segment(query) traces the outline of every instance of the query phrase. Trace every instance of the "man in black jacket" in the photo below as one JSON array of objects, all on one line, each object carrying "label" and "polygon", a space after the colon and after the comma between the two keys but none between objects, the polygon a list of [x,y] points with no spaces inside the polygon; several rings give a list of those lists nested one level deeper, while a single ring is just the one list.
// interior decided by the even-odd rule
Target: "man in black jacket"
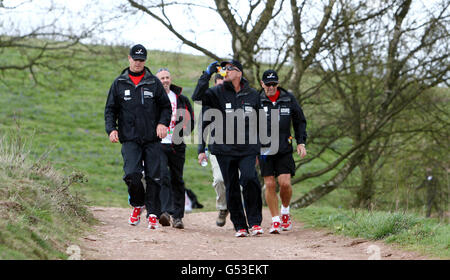
[{"label": "man in black jacket", "polygon": [[[240,62],[236,60],[231,60],[220,63],[226,70],[225,80],[223,84],[210,88],[205,91],[195,91],[192,97],[193,101],[202,101],[202,105],[210,107],[204,117],[210,112],[215,112],[213,144],[210,139],[211,154],[216,155],[226,186],[227,207],[230,213],[230,217],[236,231],[235,237],[243,237],[248,236],[249,227],[253,235],[264,233],[261,227],[262,215],[261,187],[257,175],[255,166],[256,158],[260,151],[260,145],[257,133],[257,114],[260,107],[260,100],[258,92],[249,86],[248,82],[243,77],[243,68]],[[243,188],[243,193],[245,212],[242,205],[240,184]]]},{"label": "man in black jacket", "polygon": [[168,68],[160,68],[156,74],[163,85],[166,94],[169,98],[171,103],[171,121],[169,127],[167,136],[162,139],[161,168],[162,189],[161,193],[162,213],[160,219],[160,223],[164,226],[170,226],[170,214],[172,214],[173,220],[173,227],[183,229],[184,225],[181,219],[184,217],[185,201],[185,186],[183,178],[183,172],[185,161],[185,152],[186,146],[183,140],[183,136],[189,135],[194,127],[194,114],[188,98],[182,94],[182,88],[172,84],[172,78]]},{"label": "man in black jacket", "polygon": [[[292,122],[297,145],[296,150],[302,159],[306,154],[305,144],[307,136],[306,131],[306,120],[301,108],[293,95],[279,86],[278,76],[275,70],[268,70],[263,73],[261,84],[263,88],[260,94],[261,102],[262,107],[266,113],[268,123],[273,122],[278,122],[279,143],[277,151],[273,151],[262,145],[262,152],[259,160],[261,171],[266,188],[265,193],[265,198],[272,215],[272,225],[269,233],[279,233],[283,230],[289,230],[293,227],[289,212],[289,206],[292,195],[291,176],[295,176],[295,164],[292,154],[293,150],[292,146],[291,125]],[[275,177],[277,177],[280,188],[281,208],[281,220],[278,206],[278,197],[276,191],[276,184]],[[272,133],[270,130],[271,126],[268,125],[268,136]],[[278,110],[277,114],[271,114],[272,110]],[[277,119],[270,119],[275,115]]]},{"label": "man in black jacket", "polygon": [[[128,58],[130,66],[122,71],[121,75],[114,80],[109,91],[105,107],[105,128],[111,142],[116,144],[119,140],[122,145],[122,154],[124,162],[123,170],[125,174],[123,178],[128,187],[130,205],[134,208],[128,223],[135,226],[139,223],[142,210],[145,206],[147,210],[147,217],[149,221],[149,228],[156,228],[158,220],[161,214],[161,208],[159,196],[160,188],[160,164],[159,160],[161,148],[160,140],[166,136],[171,116],[171,107],[170,102],[159,79],[153,75],[145,65],[147,54],[145,47],[139,44],[132,47]],[[147,190],[145,190],[141,180],[144,167]]]},{"label": "man in black jacket", "polygon": [[[212,169],[213,178],[213,182],[212,184],[216,193],[216,208],[219,212],[216,221],[216,225],[220,227],[225,225],[228,214],[226,199],[226,189],[223,178],[216,156],[211,154],[207,157],[206,150],[206,139],[209,133],[214,134],[214,131],[207,129],[211,123],[211,121],[204,121],[199,123],[200,138],[200,143],[198,147],[198,161],[201,166],[203,161],[204,163],[210,161]],[[198,95],[198,91],[206,91],[209,87],[209,82],[212,74],[217,71],[218,63],[213,61],[204,72],[199,79],[195,90]],[[224,83],[224,78],[221,73],[215,74],[214,80],[214,86]],[[202,113],[206,111],[208,107],[203,105],[202,109]]]}]

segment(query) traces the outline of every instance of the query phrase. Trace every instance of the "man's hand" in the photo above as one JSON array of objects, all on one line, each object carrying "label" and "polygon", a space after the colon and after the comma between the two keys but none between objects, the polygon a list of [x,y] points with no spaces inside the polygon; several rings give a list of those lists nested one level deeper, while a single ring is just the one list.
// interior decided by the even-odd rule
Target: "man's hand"
[{"label": "man's hand", "polygon": [[164,125],[162,124],[158,124],[156,130],[157,136],[162,139],[166,137],[167,135],[168,128]]},{"label": "man's hand", "polygon": [[113,143],[117,143],[119,140],[118,135],[118,131],[116,130],[114,130],[110,133],[109,138],[110,142]]},{"label": "man's hand", "polygon": [[213,75],[212,74],[217,72],[218,71],[217,68],[219,65],[217,61],[216,61],[212,63],[207,67],[207,68],[205,72],[209,75]]},{"label": "man's hand", "polygon": [[303,158],[307,155],[306,149],[304,145],[305,144],[298,144],[297,147],[297,152],[300,157]]},{"label": "man's hand", "polygon": [[208,161],[208,159],[206,155],[206,153],[200,153],[198,156],[198,162],[201,166],[202,161],[204,160]]}]

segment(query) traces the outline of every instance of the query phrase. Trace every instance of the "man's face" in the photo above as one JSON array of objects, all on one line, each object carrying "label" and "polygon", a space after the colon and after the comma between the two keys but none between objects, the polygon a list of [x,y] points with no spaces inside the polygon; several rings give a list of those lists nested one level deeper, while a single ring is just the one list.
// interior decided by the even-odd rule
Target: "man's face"
[{"label": "man's face", "polygon": [[261,80],[261,85],[263,88],[267,96],[272,96],[276,94],[278,87],[279,84],[277,83],[271,82],[266,84],[262,81]]},{"label": "man's face", "polygon": [[238,68],[231,64],[226,64],[225,68],[226,72],[226,77],[225,75],[224,81],[230,82],[237,81],[235,80],[240,81],[242,76],[242,73]]},{"label": "man's face", "polygon": [[167,93],[170,92],[171,78],[171,76],[169,72],[164,70],[159,72],[156,75],[163,85],[165,90]]},{"label": "man's face", "polygon": [[133,72],[138,73],[143,71],[144,70],[145,62],[147,61],[143,60],[134,60],[129,54],[128,58],[130,66],[130,70]]}]

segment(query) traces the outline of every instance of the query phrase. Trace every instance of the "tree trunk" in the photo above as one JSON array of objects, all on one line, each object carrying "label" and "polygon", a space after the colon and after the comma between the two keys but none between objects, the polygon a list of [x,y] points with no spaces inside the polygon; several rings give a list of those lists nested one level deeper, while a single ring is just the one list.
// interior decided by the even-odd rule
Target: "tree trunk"
[{"label": "tree trunk", "polygon": [[250,11],[245,22],[239,23],[236,20],[236,16],[233,14],[231,4],[226,0],[215,0],[218,13],[226,24],[232,36],[232,47],[234,55],[233,58],[240,61],[244,68],[244,75],[252,87],[258,87],[258,77],[256,77],[254,69],[258,63],[255,58],[256,54],[256,46],[262,34],[273,17],[274,8],[277,1],[275,0],[267,0],[264,8],[258,16],[256,21],[253,25],[252,29],[248,28],[248,23],[252,21],[252,14],[257,6],[250,5]]},{"label": "tree trunk", "polygon": [[309,50],[304,50],[301,45],[304,40],[301,25],[302,11],[304,3],[302,4],[302,8],[299,8],[297,0],[291,0],[290,3],[293,20],[293,28],[294,32],[293,37],[294,44],[293,45],[293,68],[292,74],[289,80],[288,89],[298,94],[299,93],[300,85],[304,72],[309,68],[318,54],[324,42],[323,36],[324,38],[327,33],[326,27],[331,17],[333,7],[335,4],[336,0],[329,0],[328,4],[324,8],[323,17],[316,31],[312,46]]},{"label": "tree trunk", "polygon": [[348,175],[350,175],[354,168],[358,166],[359,163],[362,159],[362,153],[357,153],[348,160],[348,161],[339,171],[334,177],[323,184],[313,189],[295,201],[291,203],[291,207],[295,209],[296,208],[302,208],[306,207],[310,205],[324,196],[338,188],[342,182],[344,182]]},{"label": "tree trunk", "polygon": [[370,209],[371,202],[375,192],[373,167],[367,158],[360,162],[359,166],[361,173],[361,185],[359,189],[356,194],[357,195],[354,203],[354,207]]}]

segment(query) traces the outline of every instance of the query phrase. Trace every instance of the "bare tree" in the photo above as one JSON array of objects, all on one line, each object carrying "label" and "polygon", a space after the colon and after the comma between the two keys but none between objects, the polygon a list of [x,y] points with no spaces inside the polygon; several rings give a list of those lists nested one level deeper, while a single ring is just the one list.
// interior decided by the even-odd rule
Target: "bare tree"
[{"label": "bare tree", "polygon": [[[339,1],[348,8],[340,13],[344,23],[334,34],[335,48],[329,48],[328,64],[319,65],[323,76],[333,72],[333,78],[327,80],[329,97],[337,102],[332,105],[339,107],[324,116],[339,120],[338,129],[343,138],[352,139],[349,148],[339,150],[339,156],[334,162],[319,170],[305,174],[295,181],[298,182],[334,171],[332,182],[319,186],[293,203],[294,207],[304,207],[337,188],[354,168],[359,167],[361,175],[361,185],[357,192],[356,205],[368,208],[374,194],[375,166],[384,152],[400,125],[395,125],[400,113],[407,108],[422,94],[426,94],[429,89],[446,82],[449,70],[448,31],[445,26],[449,19],[448,3],[442,2],[440,8],[435,10],[423,22],[411,21],[404,25],[410,14],[411,1],[396,1],[394,9],[386,10],[373,20],[359,22],[357,14],[366,14],[359,5],[357,11],[350,1]],[[331,122],[334,126],[337,122]]]},{"label": "bare tree", "polygon": [[[305,207],[342,185],[357,167],[361,173],[361,184],[356,193],[356,206],[368,207],[374,194],[374,184],[377,171],[375,167],[398,132],[398,116],[413,103],[416,98],[429,89],[448,81],[448,1],[442,0],[432,10],[420,12],[427,17],[418,20],[411,12],[412,1],[402,0],[371,2],[360,0],[329,0],[320,2],[307,0],[274,1],[248,1],[248,12],[244,16],[228,1],[215,1],[213,6],[203,6],[192,1],[179,2],[127,0],[132,7],[156,19],[185,44],[216,60],[221,57],[186,36],[180,28],[173,25],[167,8],[176,5],[208,9],[216,12],[225,23],[230,33],[234,58],[240,59],[246,65],[246,76],[255,87],[262,67],[274,68],[280,72],[283,82],[296,96],[307,112],[310,121],[308,146],[312,148],[307,159],[300,160],[297,164],[297,169],[313,161],[321,160],[325,153],[335,154],[335,158],[319,168],[310,170],[294,180],[293,184],[332,173],[331,179],[320,185],[293,203],[293,207]],[[264,52],[272,52],[277,55],[267,65],[262,57]],[[287,4],[290,14],[285,10]]]},{"label": "bare tree", "polygon": [[[240,60],[245,66],[245,75],[251,84],[256,85],[258,80],[254,70],[260,64],[256,59],[256,54],[258,51],[257,44],[270,21],[280,13],[284,0],[279,1],[275,0],[257,1],[248,0],[249,13],[243,18],[228,0],[215,0],[215,7],[199,7],[195,1],[185,3],[182,5],[195,6],[201,8],[211,9],[217,12],[217,13],[225,23],[232,37],[231,42],[233,53],[233,58]],[[143,12],[157,20],[185,44],[201,52],[215,60],[219,60],[223,59],[216,54],[183,35],[181,30],[176,29],[166,11],[167,8],[173,5],[181,5],[177,2],[155,1],[148,1],[128,0],[131,6]],[[263,9],[260,13],[256,14],[257,9]]]},{"label": "bare tree", "polygon": [[[304,36],[302,28],[302,18],[307,1],[303,0],[299,7],[297,0],[292,0],[290,1],[292,16],[292,24],[294,30],[292,52],[293,61],[292,66],[292,74],[289,81],[289,88],[295,90],[300,89],[300,84],[305,71],[315,62],[318,55],[324,49],[324,37],[329,36],[333,32],[329,29],[327,30],[331,17],[333,8],[335,4],[336,0],[329,0],[327,4],[324,5],[323,11],[323,15],[320,22],[310,43],[306,42],[308,41]],[[297,96],[300,97],[301,93]]]},{"label": "bare tree", "polygon": [[[8,59],[0,60],[0,73],[7,71],[28,71],[36,84],[42,84],[37,75],[38,69],[47,69],[56,70],[63,69],[77,73],[79,69],[78,64],[73,62],[79,53],[92,51],[89,46],[83,43],[83,40],[93,38],[95,32],[100,30],[106,22],[113,20],[110,18],[98,17],[87,25],[75,26],[70,22],[71,18],[65,17],[68,11],[65,7],[52,2],[47,5],[38,6],[37,1],[29,0],[23,1],[17,1],[7,5],[4,0],[0,2],[0,54],[8,55],[17,54],[18,59]],[[19,10],[27,5],[36,10],[34,12],[46,15],[41,22],[31,17],[27,18],[20,14]],[[83,17],[79,13],[76,17]],[[19,21],[15,16],[20,17]]]}]

